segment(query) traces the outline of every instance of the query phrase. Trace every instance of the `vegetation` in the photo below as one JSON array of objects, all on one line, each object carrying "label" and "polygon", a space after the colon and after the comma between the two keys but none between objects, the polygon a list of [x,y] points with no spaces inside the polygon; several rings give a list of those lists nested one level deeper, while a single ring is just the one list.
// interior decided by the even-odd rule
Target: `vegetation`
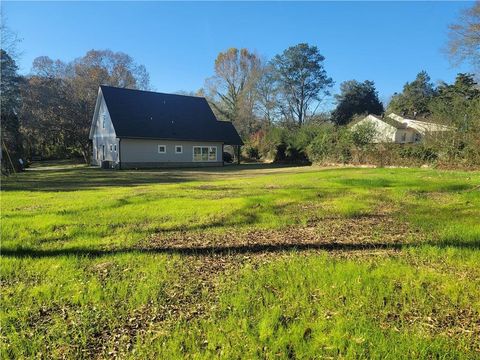
[{"label": "vegetation", "polygon": [[351,80],[341,83],[340,88],[341,93],[335,96],[337,103],[337,107],[332,113],[332,122],[338,125],[345,125],[351,122],[354,116],[360,114],[373,114],[380,115],[384,112],[384,108],[378,97],[378,94],[372,81],[365,81],[361,83],[355,80]]},{"label": "vegetation", "polygon": [[282,102],[279,106],[286,119],[294,122],[299,126],[303,125],[310,114],[316,111],[312,109],[312,105],[317,107],[323,96],[330,94],[328,90],[333,84],[333,80],[328,77],[323,64],[325,57],[321,55],[317,47],[304,43],[300,43],[287,49],[281,54],[276,55],[272,60],[271,64],[273,71],[273,77],[281,95]]},{"label": "vegetation", "polygon": [[[361,114],[383,112],[373,80],[343,82],[334,111],[326,113],[317,112],[333,83],[324,66],[325,58],[316,46],[304,43],[292,46],[267,61],[248,49],[231,48],[218,54],[213,75],[199,91],[185,94],[206,96],[219,119],[233,122],[246,142],[244,156],[253,160],[272,160],[274,164],[254,164],[211,169],[131,171],[104,171],[65,161],[32,165],[28,171],[2,178],[0,282],[0,358],[200,358],[419,358],[470,359],[480,357],[480,172],[438,170],[441,166],[471,168],[480,166],[480,91],[478,83],[478,1],[451,27],[449,51],[454,61],[471,63],[473,74],[458,74],[454,83],[433,85],[427,72],[421,71],[385,108],[394,112],[451,126],[456,130],[429,137],[417,145],[372,144],[376,129],[368,125],[349,127]],[[125,53],[94,49],[69,63],[43,56],[35,59],[31,74],[20,77],[16,63],[18,38],[6,28],[2,18],[1,93],[2,172],[20,167],[19,159],[82,157],[86,163],[90,153],[88,133],[99,84],[148,90],[148,71]],[[382,168],[327,168],[292,165],[310,163],[325,164],[331,163],[376,164]],[[389,168],[385,165],[426,165],[434,168]]]},{"label": "vegetation", "polygon": [[247,136],[255,130],[254,125],[254,107],[255,85],[261,71],[261,62],[257,55],[245,49],[230,48],[226,51],[219,54],[215,61],[215,75],[207,80],[208,97],[213,108],[219,118],[233,122],[239,132],[243,136]]},{"label": "vegetation", "polygon": [[0,85],[0,101],[1,107],[0,111],[1,117],[0,121],[1,127],[1,142],[2,156],[5,149],[9,150],[1,157],[2,165],[2,169],[7,167],[14,168],[19,168],[18,159],[23,155],[22,142],[22,138],[20,130],[20,123],[18,115],[20,104],[20,87],[22,79],[18,74],[18,68],[14,59],[4,50],[0,48],[0,68],[1,72],[0,76],[1,80]]},{"label": "vegetation", "polygon": [[415,118],[418,116],[426,117],[430,114],[429,105],[435,94],[435,89],[429,76],[426,71],[420,71],[417,75],[415,80],[410,83],[408,82],[404,85],[403,92],[399,94],[394,94],[388,106],[388,110],[396,113]]},{"label": "vegetation", "polygon": [[451,25],[449,29],[449,39],[447,47],[447,51],[454,65],[462,62],[469,63],[472,67],[472,71],[477,74],[477,77],[480,78],[480,10],[480,1],[476,1],[471,8],[465,9],[456,23]]},{"label": "vegetation", "polygon": [[[464,12],[456,24],[451,25],[448,49],[452,59],[472,64],[472,74],[459,74],[454,84],[433,85],[427,71],[421,71],[414,80],[406,83],[401,92],[395,93],[388,104],[381,104],[373,81],[348,80],[340,85],[340,93],[334,95],[335,109],[322,108],[334,82],[324,66],[325,58],[315,45],[300,43],[289,47],[268,60],[248,49],[230,48],[219,53],[214,63],[214,75],[206,80],[204,90],[178,92],[184,94],[205,96],[219,119],[233,122],[247,146],[245,153],[249,158],[285,161],[315,162],[319,159],[308,154],[324,153],[325,147],[315,151],[313,142],[305,143],[305,128],[313,131],[307,137],[312,139],[319,133],[331,132],[330,124],[336,125],[332,142],[344,139],[345,129],[337,128],[348,125],[357,117],[366,113],[381,115],[385,106],[389,112],[453,126],[458,132],[452,132],[426,145],[436,152],[435,161],[466,164],[478,164],[479,115],[478,54],[479,39],[478,2]],[[147,90],[150,86],[148,73],[144,66],[137,64],[129,54],[108,50],[91,50],[81,57],[68,62],[41,56],[34,60],[31,73],[26,76],[18,76],[15,60],[18,37],[8,29],[3,20],[1,29],[4,36],[2,55],[2,148],[11,154],[12,162],[3,156],[2,167],[4,171],[13,166],[18,167],[20,159],[59,159],[82,157],[87,164],[92,150],[88,133],[98,88],[101,84]],[[340,157],[346,161],[372,158],[363,154],[346,156],[343,143],[333,148],[341,148]],[[400,153],[396,150],[389,158],[389,162],[402,165]],[[331,159],[339,159],[336,150],[327,156]],[[357,151],[354,146],[348,153]]]},{"label": "vegetation", "polygon": [[[365,117],[363,115],[351,116],[349,126],[334,126],[325,120],[319,123],[312,122],[301,127],[286,127],[282,125],[271,125],[251,136],[244,152],[245,158],[251,158],[250,153],[258,154],[259,159],[288,162],[300,161],[318,163],[354,163],[382,165],[415,166],[424,165],[456,167],[478,167],[480,163],[480,90],[472,75],[459,74],[453,84],[442,84],[432,90],[435,95],[429,96],[428,101],[419,105],[413,105],[406,110],[397,113],[408,113],[414,118],[426,113],[420,109],[426,106],[429,114],[427,120],[450,126],[454,130],[441,133],[429,134],[422,140],[422,144],[405,145],[401,144],[372,144],[376,130],[360,127],[351,128],[351,124]],[[413,83],[405,87],[409,89],[396,97],[390,106],[397,106],[399,101],[407,103],[420,98],[411,94],[422,90],[412,90]]]},{"label": "vegetation", "polygon": [[149,77],[144,66],[136,64],[130,56],[124,53],[107,50],[90,50],[84,56],[67,63],[44,56],[36,58],[33,63],[32,72],[25,80],[25,85],[22,90],[23,105],[21,111],[21,118],[23,131],[25,138],[25,150],[28,157],[61,158],[80,156],[88,163],[91,151],[91,141],[88,136],[98,93],[99,84],[138,89],[149,89]]},{"label": "vegetation", "polygon": [[477,172],[443,171],[428,169],[332,169],[247,165],[206,170],[121,171],[117,172],[61,164],[35,169],[3,180],[2,200],[1,315],[1,359],[29,357],[84,358],[88,357],[229,358],[298,358],[327,357],[372,358],[391,356],[398,358],[474,358],[479,356],[480,316],[480,225],[480,176]]}]

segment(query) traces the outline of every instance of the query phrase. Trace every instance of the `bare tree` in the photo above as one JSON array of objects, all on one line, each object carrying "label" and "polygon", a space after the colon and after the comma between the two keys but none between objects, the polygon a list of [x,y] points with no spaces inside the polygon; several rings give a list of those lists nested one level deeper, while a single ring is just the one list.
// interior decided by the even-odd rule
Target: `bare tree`
[{"label": "bare tree", "polygon": [[4,12],[4,8],[0,8],[0,33],[1,41],[0,39],[1,47],[14,61],[18,61],[21,55],[21,53],[18,48],[18,44],[21,42],[21,38],[19,37],[18,33],[12,30],[8,25],[8,21],[7,17]]},{"label": "bare tree", "polygon": [[217,115],[233,122],[242,135],[249,135],[252,131],[253,124],[255,121],[254,110],[256,95],[256,90],[255,85],[260,75],[260,69],[261,63],[259,57],[246,49],[229,48],[227,51],[220,53],[215,61],[215,75],[206,81],[207,95]]},{"label": "bare tree", "polygon": [[471,64],[476,75],[480,77],[480,1],[476,1],[472,7],[462,11],[458,20],[456,23],[449,26],[449,39],[447,49],[450,58],[454,64],[457,64],[466,62]]},{"label": "bare tree", "polygon": [[144,66],[136,64],[132,58],[126,54],[109,50],[91,50],[84,56],[68,63],[46,57],[35,58],[32,69],[32,75],[28,78],[28,82],[23,91],[25,102],[22,113],[22,124],[31,153],[38,152],[59,152],[63,154],[81,154],[87,163],[90,155],[90,142],[88,136],[95,105],[99,85],[106,85],[138,89],[149,89],[149,76]]},{"label": "bare tree", "polygon": [[255,107],[256,111],[266,124],[269,125],[279,120],[281,114],[279,94],[279,90],[275,81],[272,67],[269,65],[262,67],[260,76],[256,85],[256,95],[257,95]]}]

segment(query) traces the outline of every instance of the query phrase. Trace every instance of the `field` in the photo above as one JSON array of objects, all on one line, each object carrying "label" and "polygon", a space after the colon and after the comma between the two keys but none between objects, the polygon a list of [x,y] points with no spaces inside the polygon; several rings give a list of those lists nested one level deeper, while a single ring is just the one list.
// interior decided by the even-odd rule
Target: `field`
[{"label": "field", "polygon": [[290,167],[243,165],[210,170],[106,171],[79,166],[40,167],[2,181],[1,216],[1,358],[248,358],[302,358],[480,358],[480,173],[423,169],[390,169]]}]

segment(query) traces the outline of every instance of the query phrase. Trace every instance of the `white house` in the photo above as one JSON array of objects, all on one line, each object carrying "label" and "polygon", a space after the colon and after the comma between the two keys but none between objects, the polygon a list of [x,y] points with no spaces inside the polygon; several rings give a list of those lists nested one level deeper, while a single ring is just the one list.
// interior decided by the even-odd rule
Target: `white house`
[{"label": "white house", "polygon": [[223,166],[223,145],[234,145],[238,154],[240,146],[244,144],[231,122],[217,120],[205,98],[110,87],[100,86],[90,132],[93,148],[92,164],[125,169],[132,168],[211,166]]},{"label": "white house", "polygon": [[389,116],[381,117],[374,115],[369,115],[351,126],[352,130],[362,124],[370,123],[375,127],[376,133],[373,142],[378,143],[386,142],[405,143],[417,143],[421,141],[426,134],[436,133],[446,131],[452,131],[453,128],[444,125],[428,122],[405,118],[390,112]]}]

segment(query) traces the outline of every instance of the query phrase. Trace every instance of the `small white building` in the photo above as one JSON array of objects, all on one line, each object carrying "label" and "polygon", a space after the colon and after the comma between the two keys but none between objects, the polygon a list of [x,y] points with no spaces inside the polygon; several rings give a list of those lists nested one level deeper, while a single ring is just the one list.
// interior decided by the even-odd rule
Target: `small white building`
[{"label": "small white building", "polygon": [[452,131],[453,128],[444,125],[428,122],[405,118],[390,112],[389,116],[381,117],[374,115],[369,115],[351,126],[352,130],[359,125],[369,123],[373,125],[376,129],[376,133],[373,143],[391,142],[398,143],[420,143],[426,134],[436,133],[446,131]]}]

